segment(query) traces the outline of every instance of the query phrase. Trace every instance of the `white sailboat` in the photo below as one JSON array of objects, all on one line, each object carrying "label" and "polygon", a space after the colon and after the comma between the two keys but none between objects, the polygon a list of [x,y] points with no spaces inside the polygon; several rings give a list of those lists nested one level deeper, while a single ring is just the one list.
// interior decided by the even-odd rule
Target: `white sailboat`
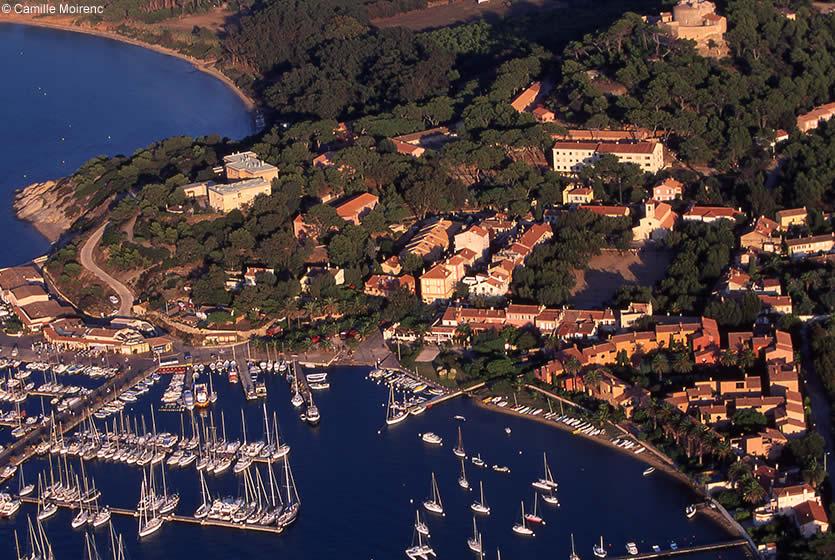
[{"label": "white sailboat", "polygon": [[462,458],[460,462],[461,464],[461,473],[458,479],[458,485],[462,488],[466,490],[470,490],[470,484],[466,476],[465,465],[464,461]]},{"label": "white sailboat", "polygon": [[432,484],[431,497],[422,503],[426,510],[430,512],[442,515],[444,514],[443,506],[436,479],[434,471],[432,474]]},{"label": "white sailboat", "polygon": [[430,532],[427,524],[421,520],[420,515],[420,509],[416,510],[416,515],[415,530],[422,535],[428,538],[430,537]]},{"label": "white sailboat", "polygon": [[395,425],[405,420],[408,415],[407,409],[396,402],[394,391],[394,386],[392,383],[389,387],[390,390],[387,404],[386,423],[388,425]]},{"label": "white sailboat", "polygon": [[472,503],[470,507],[473,512],[478,513],[484,515],[489,515],[491,511],[484,498],[483,481],[479,481],[480,493],[480,499]]},{"label": "white sailboat", "polygon": [[528,536],[535,536],[534,532],[527,526],[524,506],[524,502],[521,502],[521,522],[513,526],[513,531],[519,535]]},{"label": "white sailboat", "polygon": [[547,455],[543,452],[544,468],[544,477],[537,480],[532,483],[533,487],[543,491],[550,492],[556,489],[558,485],[554,480],[547,461]]},{"label": "white sailboat", "polygon": [[[569,560],[581,560],[580,556],[576,553],[575,548],[573,534],[572,532],[571,537],[571,553],[569,557]],[[601,546],[602,544],[602,538],[601,540]]]},{"label": "white sailboat", "polygon": [[139,511],[139,526],[138,533],[140,539],[151,535],[159,530],[163,523],[163,518],[157,515],[156,504],[156,496],[147,492],[145,480],[141,482],[140,503],[143,507]]},{"label": "white sailboat", "polygon": [[18,472],[19,478],[19,485],[18,494],[21,498],[29,495],[33,492],[35,488],[34,484],[26,484],[24,477],[23,465],[22,462],[19,468]]},{"label": "white sailboat", "polygon": [[[593,552],[595,557],[600,558],[607,558],[608,553],[604,546],[603,539],[602,535],[601,535],[599,544],[595,544],[593,548]],[[573,541],[572,543],[572,551],[573,549]],[[575,559],[579,560],[579,556]]]},{"label": "white sailboat", "polygon": [[462,458],[466,457],[466,453],[463,446],[462,431],[460,425],[458,428],[458,442],[457,446],[453,450],[453,454],[458,457]]},{"label": "white sailboat", "polygon": [[411,560],[429,560],[430,557],[435,557],[436,555],[434,551],[428,543],[428,541],[424,544],[423,536],[419,531],[415,530],[413,533],[413,544],[405,550],[405,556]]},{"label": "white sailboat", "polygon": [[473,533],[472,537],[468,539],[467,543],[470,550],[478,554],[482,554],[483,550],[482,539],[480,532],[477,530],[477,526],[475,517],[473,517]]}]

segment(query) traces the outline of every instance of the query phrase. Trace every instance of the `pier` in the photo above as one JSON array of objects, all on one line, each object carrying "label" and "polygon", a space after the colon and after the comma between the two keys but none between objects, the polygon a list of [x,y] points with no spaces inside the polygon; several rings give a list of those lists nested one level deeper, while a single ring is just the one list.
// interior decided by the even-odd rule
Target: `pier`
[{"label": "pier", "polygon": [[610,560],[643,560],[674,557],[703,552],[707,552],[739,547],[748,546],[749,542],[745,539],[738,539],[731,541],[702,545],[698,545],[687,547],[680,547],[676,550],[664,550],[657,552],[640,553],[636,555],[632,555],[613,557]]},{"label": "pier", "polygon": [[[172,513],[160,516],[167,522],[173,522],[212,527],[219,527],[278,534],[283,532],[285,527],[238,523],[216,519],[205,518],[201,519],[190,516],[175,514]],[[108,506],[112,515],[137,518],[139,517],[139,513],[135,510],[127,508],[110,507]],[[78,510],[78,503],[56,503],[59,507],[71,510]],[[37,498],[25,497],[20,497],[21,501],[26,504],[37,506],[38,502]]]},{"label": "pier", "polygon": [[238,371],[239,377],[244,394],[247,400],[252,400],[257,399],[254,383],[252,380],[249,370],[249,362],[247,362],[244,368],[238,367]]}]

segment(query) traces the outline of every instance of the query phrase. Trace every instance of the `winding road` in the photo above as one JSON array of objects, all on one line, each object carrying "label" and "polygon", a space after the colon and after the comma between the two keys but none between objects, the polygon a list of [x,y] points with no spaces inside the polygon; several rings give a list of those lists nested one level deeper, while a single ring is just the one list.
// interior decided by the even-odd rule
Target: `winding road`
[{"label": "winding road", "polygon": [[127,317],[131,316],[132,305],[134,298],[130,290],[123,284],[108,274],[95,263],[94,252],[100,242],[108,222],[105,222],[87,239],[81,248],[79,257],[81,265],[110,287],[117,295],[119,299],[119,307],[117,311],[114,315],[118,316]]}]

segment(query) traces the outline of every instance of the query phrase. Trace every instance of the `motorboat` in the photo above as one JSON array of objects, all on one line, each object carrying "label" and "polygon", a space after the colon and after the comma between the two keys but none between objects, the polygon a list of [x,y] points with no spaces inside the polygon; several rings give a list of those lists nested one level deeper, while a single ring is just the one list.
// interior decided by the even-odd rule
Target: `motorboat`
[{"label": "motorboat", "polygon": [[421,439],[426,443],[433,445],[442,445],[442,438],[438,435],[433,432],[426,432],[421,435]]},{"label": "motorboat", "polygon": [[638,550],[637,545],[633,542],[628,542],[626,545],[626,549],[629,555],[636,555],[639,553]]},{"label": "motorboat", "polygon": [[687,518],[689,519],[693,517],[694,517],[697,512],[697,510],[696,506],[691,504],[685,508],[685,513]]},{"label": "motorboat", "polygon": [[656,471],[655,467],[650,466],[643,471],[643,476],[648,476]]}]

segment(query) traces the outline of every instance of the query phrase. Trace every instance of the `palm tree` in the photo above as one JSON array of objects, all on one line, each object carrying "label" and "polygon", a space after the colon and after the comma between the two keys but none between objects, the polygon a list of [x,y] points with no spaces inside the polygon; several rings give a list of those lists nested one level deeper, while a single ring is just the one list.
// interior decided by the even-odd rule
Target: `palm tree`
[{"label": "palm tree", "polygon": [[745,479],[742,491],[742,497],[744,501],[752,505],[755,505],[761,502],[766,496],[766,491],[758,481],[752,476]]},{"label": "palm tree", "polygon": [[595,394],[600,394],[600,385],[603,379],[606,371],[601,368],[596,368],[589,371],[584,374],[583,379],[585,385],[590,388],[594,388]]},{"label": "palm tree", "polygon": [[572,378],[574,390],[578,389],[577,388],[577,376],[581,369],[581,365],[579,361],[576,357],[572,356],[565,361],[564,365],[564,369]]},{"label": "palm tree", "polygon": [[728,471],[728,479],[736,486],[742,481],[752,476],[752,467],[745,461],[740,460],[731,465]]},{"label": "palm tree", "polygon": [[685,375],[691,373],[693,369],[693,363],[688,354],[683,351],[679,351],[674,354],[672,365],[672,369],[675,373]]},{"label": "palm tree", "polygon": [[719,359],[720,364],[725,367],[731,367],[736,365],[736,356],[734,352],[729,349],[726,349],[721,352]]},{"label": "palm tree", "polygon": [[653,357],[651,361],[651,370],[658,376],[660,381],[663,381],[663,375],[665,371],[669,368],[669,361],[663,353],[659,351]]}]

